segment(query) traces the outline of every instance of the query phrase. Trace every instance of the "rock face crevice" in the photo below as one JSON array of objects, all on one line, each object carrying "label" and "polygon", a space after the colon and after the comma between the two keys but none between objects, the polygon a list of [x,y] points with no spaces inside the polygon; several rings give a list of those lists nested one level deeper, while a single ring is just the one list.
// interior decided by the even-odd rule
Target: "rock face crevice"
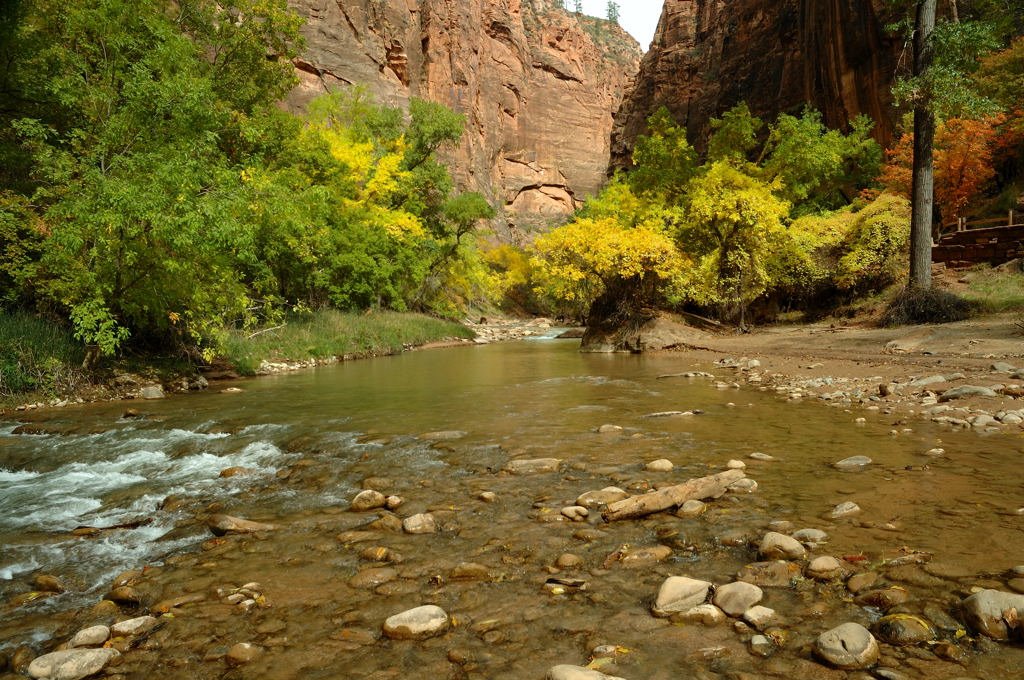
[{"label": "rock face crevice", "polygon": [[414,96],[445,104],[466,117],[466,130],[460,147],[450,152],[456,183],[462,189],[481,191],[505,212],[503,238],[522,241],[532,231],[568,215],[603,184],[609,162],[613,117],[639,66],[641,52],[636,42],[615,24],[567,13],[558,0],[289,0],[304,19],[305,52],[295,63],[300,82],[287,104],[299,110],[315,95],[349,84],[363,85],[384,104],[403,106]]},{"label": "rock face crevice", "polygon": [[820,110],[829,127],[843,127],[854,117],[863,113],[876,120],[876,136],[885,143],[892,137],[894,122],[890,92],[901,54],[902,42],[886,34],[883,2],[876,0],[666,0],[654,44],[643,60],[633,89],[627,94],[616,117],[612,143],[613,167],[627,167],[635,140],[644,130],[647,117],[664,104],[679,122],[686,124],[694,144],[702,150],[710,130],[710,120],[742,101],[746,101],[755,115],[770,117],[783,112],[797,112],[808,104]]}]

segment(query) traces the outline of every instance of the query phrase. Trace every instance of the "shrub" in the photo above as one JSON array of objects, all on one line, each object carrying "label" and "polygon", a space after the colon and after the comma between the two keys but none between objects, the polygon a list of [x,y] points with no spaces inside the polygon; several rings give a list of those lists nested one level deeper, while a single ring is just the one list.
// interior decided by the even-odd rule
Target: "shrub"
[{"label": "shrub", "polygon": [[973,310],[973,305],[963,298],[941,289],[933,288],[926,289],[914,288],[904,288],[889,305],[881,320],[882,325],[890,327],[904,325],[928,323],[947,323],[969,319]]}]

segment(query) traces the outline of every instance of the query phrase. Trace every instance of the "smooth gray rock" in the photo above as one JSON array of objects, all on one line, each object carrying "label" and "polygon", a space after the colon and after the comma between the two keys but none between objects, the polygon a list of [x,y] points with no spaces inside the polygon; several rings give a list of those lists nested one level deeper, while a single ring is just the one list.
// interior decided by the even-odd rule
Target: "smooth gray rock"
[{"label": "smooth gray rock", "polygon": [[504,469],[508,472],[519,475],[536,474],[556,472],[559,470],[562,460],[553,458],[513,460],[507,463]]},{"label": "smooth gray rock", "polygon": [[617,487],[606,487],[604,489],[586,492],[577,497],[576,504],[586,508],[593,509],[610,504],[629,497],[628,493],[622,489]]},{"label": "smooth gray rock", "polygon": [[959,399],[977,396],[980,397],[992,397],[994,398],[999,396],[994,390],[984,387],[966,385],[948,390],[938,397],[940,402],[946,402]]},{"label": "smooth gray rock", "polygon": [[221,536],[230,533],[253,533],[261,531],[268,531],[276,529],[276,525],[262,523],[235,517],[223,514],[216,514],[209,517],[207,524],[211,531],[214,535]]},{"label": "smooth gray rock", "polygon": [[783,560],[802,559],[806,556],[806,550],[802,544],[794,538],[777,532],[768,532],[763,538],[759,547],[759,554],[763,559],[768,560],[785,559]]},{"label": "smooth gray rock", "polygon": [[878,643],[867,629],[856,623],[846,623],[820,635],[815,642],[814,651],[818,657],[834,667],[844,670],[858,670],[872,667],[877,661],[881,652]]},{"label": "smooth gray rock", "polygon": [[685,612],[704,603],[712,586],[710,582],[684,577],[669,577],[664,581],[659,590],[652,612],[655,616],[666,617],[676,613]]},{"label": "smooth gray rock", "polygon": [[873,461],[870,457],[864,456],[853,456],[834,463],[834,467],[841,470],[853,470],[863,468],[873,463]]},{"label": "smooth gray rock", "polygon": [[437,527],[435,519],[433,515],[429,513],[421,513],[405,518],[402,522],[402,527],[405,532],[409,534],[431,534],[437,532]]},{"label": "smooth gray rock", "polygon": [[854,502],[850,501],[846,501],[835,506],[829,515],[834,519],[845,517],[861,512],[861,508]]},{"label": "smooth gray rock", "polygon": [[1010,626],[1006,618],[1014,618],[1010,612],[1015,609],[1017,617],[1024,617],[1024,595],[988,589],[970,596],[963,601],[961,607],[967,623],[975,630],[990,638],[998,640],[1006,640],[1010,638],[1014,627],[1021,624],[1014,622],[1015,626]]},{"label": "smooth gray rock", "polygon": [[424,605],[389,617],[385,622],[383,628],[385,635],[393,639],[425,639],[442,634],[449,629],[450,620],[446,612],[439,607],[432,605]]},{"label": "smooth gray rock", "polygon": [[737,617],[741,616],[752,607],[761,601],[764,592],[758,586],[742,581],[738,581],[717,588],[712,602],[730,616]]},{"label": "smooth gray rock", "polygon": [[546,676],[546,680],[624,680],[624,678],[607,675],[598,671],[579,666],[567,665],[560,665],[550,668]]},{"label": "smooth gray rock", "polygon": [[111,626],[111,633],[115,636],[127,637],[140,635],[148,632],[157,626],[158,619],[152,616],[143,616],[116,623]]},{"label": "smooth gray rock", "polygon": [[742,620],[757,630],[762,631],[777,620],[777,615],[775,610],[759,605],[752,607],[742,614]]},{"label": "smooth gray rock", "polygon": [[645,464],[645,470],[652,472],[670,472],[675,468],[672,462],[666,459],[659,459]]},{"label": "smooth gray rock", "polygon": [[698,623],[707,626],[714,626],[719,625],[727,619],[726,614],[716,606],[712,604],[701,604],[680,614],[674,615],[672,620],[678,620],[685,623]]},{"label": "smooth gray rock", "polygon": [[1016,367],[1006,362],[995,362],[990,367],[993,372],[1002,373],[1012,373],[1016,371]]},{"label": "smooth gray rock", "polygon": [[792,537],[799,541],[806,546],[815,546],[824,543],[828,541],[828,534],[822,530],[810,528],[805,528],[792,533]]},{"label": "smooth gray rock", "polygon": [[809,577],[820,580],[829,580],[843,575],[843,570],[842,563],[834,557],[830,556],[822,556],[811,560],[807,567],[806,572]]},{"label": "smooth gray rock", "polygon": [[161,385],[150,385],[143,387],[140,391],[139,395],[142,399],[151,400],[155,400],[164,399],[166,395]]},{"label": "smooth gray rock", "polygon": [[120,655],[117,650],[110,648],[99,649],[74,649],[49,653],[34,659],[28,667],[28,673],[32,678],[50,680],[78,680],[100,672],[110,660]]},{"label": "smooth gray rock", "polygon": [[96,625],[84,629],[77,632],[68,643],[69,647],[74,648],[99,646],[106,642],[110,637],[111,629],[104,625]]}]

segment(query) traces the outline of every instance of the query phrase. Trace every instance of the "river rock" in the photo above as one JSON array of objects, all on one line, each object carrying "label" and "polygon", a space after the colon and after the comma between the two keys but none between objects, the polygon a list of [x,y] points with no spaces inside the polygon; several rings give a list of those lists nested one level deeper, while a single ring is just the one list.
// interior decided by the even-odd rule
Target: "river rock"
[{"label": "river rock", "polygon": [[998,373],[1012,373],[1016,371],[1016,367],[1013,365],[1006,362],[995,362],[990,366],[991,371]]},{"label": "river rock", "polygon": [[672,462],[666,459],[657,459],[659,460],[652,461],[646,464],[645,469],[652,472],[670,472],[675,468]]},{"label": "river rock", "polygon": [[364,512],[378,509],[386,506],[387,500],[386,495],[374,490],[368,489],[362,491],[354,497],[351,502],[350,509],[355,512]]},{"label": "river rock", "polygon": [[392,639],[412,639],[421,640],[442,634],[448,629],[450,622],[448,615],[443,609],[434,605],[424,605],[389,617],[385,622],[383,628],[385,635]]},{"label": "river rock", "polygon": [[409,534],[430,534],[437,532],[437,527],[435,519],[433,515],[429,513],[421,513],[405,518],[402,522],[402,529]]},{"label": "river rock", "polygon": [[872,459],[866,456],[852,456],[837,462],[833,466],[838,469],[843,470],[850,470],[863,468],[873,463]]},{"label": "river rock", "polygon": [[882,611],[887,611],[896,606],[906,603],[910,598],[910,594],[906,589],[896,586],[892,587],[870,590],[861,593],[856,596],[854,600],[855,604],[862,606],[868,606],[873,607]]},{"label": "river rock", "polygon": [[727,618],[726,614],[719,608],[712,604],[703,604],[692,608],[680,614],[673,615],[673,621],[677,620],[684,623],[697,623],[707,626],[716,626],[722,624]]},{"label": "river rock", "polygon": [[104,625],[96,625],[78,631],[68,643],[69,648],[90,647],[100,646],[110,638],[111,629]]},{"label": "river rock", "polygon": [[557,472],[561,465],[562,460],[553,458],[543,458],[541,459],[525,459],[508,461],[504,469],[508,472],[518,475],[525,475]]},{"label": "river rock", "polygon": [[579,567],[583,564],[583,560],[580,556],[570,553],[563,553],[555,560],[555,567],[559,569],[574,569]]},{"label": "river rock", "polygon": [[161,385],[149,385],[142,388],[139,393],[140,398],[147,400],[155,400],[164,399],[166,395]]},{"label": "river rock", "polygon": [[698,500],[688,500],[682,504],[676,512],[676,516],[684,519],[697,517],[705,513],[707,509],[707,505],[705,502]]},{"label": "river rock", "polygon": [[446,430],[444,431],[436,431],[424,433],[420,435],[420,439],[435,441],[451,441],[460,439],[466,436],[468,432],[456,430]]},{"label": "river rock", "polygon": [[598,433],[603,434],[611,434],[618,433],[622,432],[624,428],[620,426],[612,424],[602,424],[597,430]]},{"label": "river rock", "polygon": [[761,588],[746,582],[738,581],[717,588],[712,602],[730,616],[737,617],[741,616],[749,609],[762,600],[763,594]]},{"label": "river rock", "polygon": [[111,660],[119,655],[119,651],[109,648],[98,649],[74,649],[54,652],[38,657],[29,664],[27,672],[32,678],[50,680],[78,680],[100,672]]},{"label": "river rock", "polygon": [[237,643],[230,648],[225,657],[226,663],[231,666],[239,666],[251,662],[263,654],[263,648],[249,643]]},{"label": "river rock", "polygon": [[660,587],[652,611],[656,617],[668,617],[676,613],[685,612],[704,603],[712,586],[710,582],[684,577],[668,577]]},{"label": "river rock", "polygon": [[572,521],[577,522],[585,521],[589,515],[589,511],[586,507],[580,506],[568,506],[560,509],[560,514]]},{"label": "river rock", "polygon": [[846,501],[835,506],[829,515],[834,519],[837,519],[853,515],[861,512],[861,508],[854,502],[850,501]]},{"label": "river rock", "polygon": [[207,525],[214,534],[218,536],[222,536],[230,533],[239,534],[253,533],[263,531],[270,531],[276,529],[276,525],[258,522],[230,516],[225,514],[213,514],[207,521]]},{"label": "river rock", "polygon": [[1020,636],[1020,619],[1024,617],[1024,595],[988,589],[970,596],[963,601],[961,607],[967,623],[975,630],[990,638],[998,640],[1008,640],[1015,629]]},{"label": "river rock", "polygon": [[768,532],[763,538],[759,547],[759,555],[766,560],[781,559],[803,559],[807,552],[803,545],[795,538],[776,532]]},{"label": "river rock", "polygon": [[396,510],[404,504],[405,500],[401,496],[395,495],[387,496],[385,503],[385,507],[392,512]]},{"label": "river rock", "polygon": [[752,493],[757,490],[758,484],[755,480],[748,478],[744,478],[730,484],[727,488],[728,491],[736,493]]},{"label": "river rock", "polygon": [[595,670],[589,669],[584,667],[569,665],[559,665],[549,669],[546,676],[546,680],[625,680],[616,676],[610,676]]},{"label": "river rock", "polygon": [[775,622],[777,618],[775,610],[759,605],[752,607],[743,613],[742,618],[745,622],[754,628],[759,631],[764,631],[767,627]]},{"label": "river rock", "polygon": [[744,566],[737,575],[738,580],[762,587],[790,587],[794,579],[800,576],[801,570],[797,564],[785,561],[772,561],[752,563]]},{"label": "river rock", "polygon": [[771,462],[776,460],[776,458],[768,454],[761,452],[755,452],[750,454],[749,454],[748,458],[764,462]]},{"label": "river rock", "polygon": [[120,586],[113,589],[104,595],[104,599],[117,603],[118,605],[135,606],[141,604],[143,597],[133,586]]},{"label": "river rock", "polygon": [[485,491],[480,493],[477,497],[480,500],[486,503],[493,503],[497,501],[497,493],[490,491]]},{"label": "river rock", "polygon": [[673,552],[671,548],[665,545],[658,545],[656,546],[646,547],[628,551],[621,558],[621,563],[624,567],[633,568],[639,568],[648,567],[670,558]]},{"label": "river rock", "polygon": [[814,559],[809,563],[806,570],[807,576],[814,579],[821,580],[829,580],[839,577],[843,575],[843,568],[841,562],[833,556],[822,556]]},{"label": "river rock", "polygon": [[828,534],[822,530],[810,528],[807,528],[796,531],[791,536],[806,546],[812,547],[828,542]]},{"label": "river rock", "polygon": [[745,469],[746,465],[743,461],[735,459],[727,461],[726,468],[729,469]]},{"label": "river rock", "polygon": [[132,637],[147,633],[157,626],[159,620],[152,616],[141,616],[113,624],[110,629],[113,636]]},{"label": "river rock", "polygon": [[65,592],[65,586],[61,580],[56,576],[45,574],[39,574],[34,577],[32,582],[34,590],[42,592],[59,593]]},{"label": "river rock", "polygon": [[930,625],[919,617],[907,614],[891,614],[883,617],[876,622],[872,628],[875,635],[884,642],[899,646],[904,646],[920,644],[935,639],[935,634]]},{"label": "river rock", "polygon": [[871,667],[877,662],[880,652],[878,643],[867,629],[856,623],[846,623],[820,635],[815,642],[814,651],[818,657],[834,667],[844,670],[857,670]]},{"label": "river rock", "polygon": [[939,398],[939,402],[946,402],[959,399],[973,397],[992,397],[994,398],[999,396],[995,391],[989,388],[978,386],[965,385],[948,390],[942,393]]},{"label": "river rock", "polygon": [[374,567],[361,570],[352,577],[348,582],[351,587],[359,589],[371,589],[388,582],[395,580],[398,576],[398,572],[394,568],[388,567]]},{"label": "river rock", "polygon": [[598,491],[589,491],[582,494],[576,499],[576,505],[591,509],[603,506],[628,498],[629,494],[623,489],[616,487],[607,487]]}]

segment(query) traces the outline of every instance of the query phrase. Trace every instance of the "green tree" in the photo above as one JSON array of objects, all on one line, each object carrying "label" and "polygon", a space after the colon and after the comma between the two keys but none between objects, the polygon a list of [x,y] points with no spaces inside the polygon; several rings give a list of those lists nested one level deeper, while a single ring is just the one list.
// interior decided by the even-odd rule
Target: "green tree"
[{"label": "green tree", "polygon": [[642,135],[637,139],[632,156],[634,167],[628,175],[628,181],[635,195],[655,195],[668,204],[673,204],[679,200],[698,169],[697,154],[687,139],[686,129],[676,124],[667,108],[661,107],[648,120],[646,135]]},{"label": "green tree", "polygon": [[742,102],[728,111],[720,118],[712,118],[711,123],[712,134],[709,139],[707,159],[711,162],[726,161],[741,165],[747,162],[751,153],[758,147],[758,136],[763,127],[763,121],[752,115],[746,102]]},{"label": "green tree", "polygon": [[620,13],[620,6],[617,2],[609,1],[607,5],[607,11],[606,9],[607,17],[608,21],[615,23],[619,23]]}]

